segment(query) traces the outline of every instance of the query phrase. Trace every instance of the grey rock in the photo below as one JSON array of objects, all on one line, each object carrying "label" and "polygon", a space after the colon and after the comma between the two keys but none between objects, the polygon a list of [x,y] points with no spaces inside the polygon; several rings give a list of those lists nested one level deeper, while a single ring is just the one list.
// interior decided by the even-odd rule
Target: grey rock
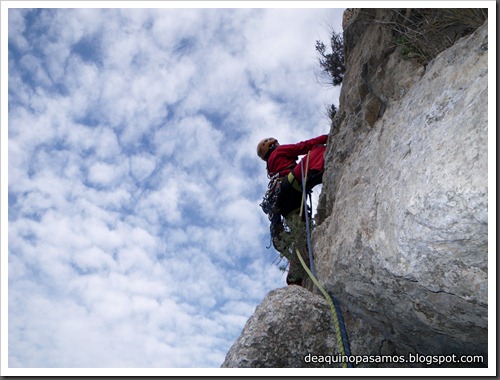
[{"label": "grey rock", "polygon": [[[326,212],[315,232],[314,247],[318,272],[327,289],[336,290],[340,301],[348,306],[355,316],[372,325],[400,350],[430,355],[435,354],[487,355],[488,201],[487,112],[488,96],[487,37],[487,23],[473,34],[461,40],[430,62],[422,76],[391,81],[393,86],[403,83],[408,86],[399,98],[388,90],[391,86],[379,86],[388,100],[384,114],[368,126],[362,114],[354,115],[349,90],[342,90],[340,108],[345,104],[343,114],[352,114],[340,121],[337,134],[330,138],[327,155],[328,168],[325,174],[321,202]],[[361,40],[356,46],[364,50]],[[368,80],[380,83],[381,78]]]},{"label": "grey rock", "polygon": [[289,286],[287,287],[271,291],[256,309],[254,314],[247,322],[241,334],[228,353],[222,367],[256,368],[289,367],[293,368],[330,366],[327,363],[307,363],[305,359],[307,355],[334,355],[335,340],[328,303],[323,297],[314,294],[298,286]]}]

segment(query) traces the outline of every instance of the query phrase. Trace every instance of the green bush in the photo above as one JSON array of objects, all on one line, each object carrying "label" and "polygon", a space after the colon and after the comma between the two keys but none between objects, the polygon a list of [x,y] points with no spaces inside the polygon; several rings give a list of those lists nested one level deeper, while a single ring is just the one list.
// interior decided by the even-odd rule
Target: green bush
[{"label": "green bush", "polygon": [[418,62],[425,64],[434,58],[441,52],[452,46],[457,40],[474,32],[488,18],[487,9],[471,8],[433,8],[429,9],[425,8],[414,8],[410,9],[394,9],[396,16],[393,22],[375,21],[385,25],[390,28],[394,35],[395,44],[401,48],[401,52],[403,59],[420,61]]},{"label": "green bush", "polygon": [[[331,40],[330,38],[331,53],[326,52],[327,49],[325,44],[317,39],[316,44],[316,50],[318,54],[318,60],[321,70],[324,75],[326,84],[334,86],[340,86],[343,82],[345,71],[345,54],[344,43],[342,34],[334,32],[333,30]],[[337,107],[333,104],[327,107],[326,112],[328,118],[332,123],[337,111]]]},{"label": "green bush", "polygon": [[329,78],[328,82],[334,86],[338,86],[341,85],[344,77],[345,69],[345,54],[343,38],[342,34],[334,32],[333,30],[331,40],[330,38],[331,53],[326,53],[326,45],[322,42],[318,40],[316,42],[316,50],[319,56],[318,60],[323,72]]}]

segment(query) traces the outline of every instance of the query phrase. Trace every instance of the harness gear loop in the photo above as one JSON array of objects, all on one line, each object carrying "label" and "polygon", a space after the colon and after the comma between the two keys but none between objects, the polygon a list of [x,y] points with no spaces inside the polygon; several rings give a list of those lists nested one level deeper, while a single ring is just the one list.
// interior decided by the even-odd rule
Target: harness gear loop
[{"label": "harness gear loop", "polygon": [[279,208],[277,206],[277,200],[280,192],[280,188],[282,180],[279,175],[279,172],[271,177],[269,182],[268,187],[262,202],[261,201],[260,206],[266,215],[267,214],[270,224],[271,244],[274,244],[274,239],[280,226],[282,222],[282,218],[280,214]]}]

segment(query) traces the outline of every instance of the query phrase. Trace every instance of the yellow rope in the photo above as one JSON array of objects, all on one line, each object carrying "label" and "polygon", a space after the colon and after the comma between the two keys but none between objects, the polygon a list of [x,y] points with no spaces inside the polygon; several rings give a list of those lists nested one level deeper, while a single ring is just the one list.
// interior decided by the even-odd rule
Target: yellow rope
[{"label": "yellow rope", "polygon": [[[297,255],[304,269],[307,273],[313,282],[324,296],[329,304],[334,324],[337,342],[339,349],[339,353],[345,358],[345,352],[338,318],[334,304],[330,296],[329,295],[316,278],[311,272],[304,261],[298,249],[296,249]],[[347,368],[347,363],[342,360],[342,367]]]}]

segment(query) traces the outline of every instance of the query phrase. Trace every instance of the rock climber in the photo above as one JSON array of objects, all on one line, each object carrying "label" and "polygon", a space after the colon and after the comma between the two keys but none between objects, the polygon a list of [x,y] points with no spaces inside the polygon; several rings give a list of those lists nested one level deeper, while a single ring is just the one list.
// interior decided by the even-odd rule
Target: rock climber
[{"label": "rock climber", "polygon": [[[280,145],[277,139],[272,137],[266,138],[260,141],[257,146],[257,153],[260,158],[266,162],[267,173],[269,178],[279,177],[279,189],[276,199],[276,207],[282,217],[286,218],[291,215],[299,212],[303,198],[302,180],[303,176],[302,170],[306,171],[306,192],[308,192],[315,186],[321,183],[324,169],[324,156],[328,135],[322,135],[315,138],[294,144]],[[278,246],[277,241],[283,229],[282,223],[271,223],[271,234],[275,248]],[[287,283],[301,285],[303,280],[290,278],[290,270],[287,279]],[[296,163],[301,155],[304,155],[300,162]],[[290,268],[294,265],[290,260]]]}]

